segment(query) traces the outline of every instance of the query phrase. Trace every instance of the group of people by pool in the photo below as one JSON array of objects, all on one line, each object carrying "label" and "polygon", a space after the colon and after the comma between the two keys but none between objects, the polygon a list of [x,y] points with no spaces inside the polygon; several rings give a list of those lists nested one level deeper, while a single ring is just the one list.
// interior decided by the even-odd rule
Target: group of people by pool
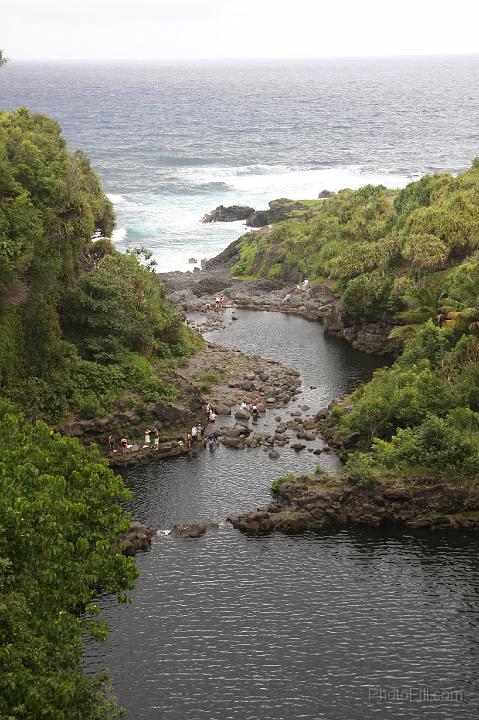
[{"label": "group of people by pool", "polygon": [[301,284],[297,284],[295,288],[288,292],[283,301],[284,302],[288,303],[292,300],[293,294],[296,294],[309,291],[309,281],[307,277]]},{"label": "group of people by pool", "polygon": [[[178,442],[178,446],[191,452],[199,446],[208,446],[213,449],[218,444],[214,426],[217,418],[217,413],[215,408],[209,401],[205,406],[205,424],[197,423],[192,426],[190,431],[187,431]],[[147,449],[153,446],[155,450],[159,450],[160,438],[160,430],[154,426],[151,430],[148,426],[144,431],[144,440],[143,449]],[[249,404],[244,401],[240,404],[241,410],[251,412],[252,422],[256,422],[259,416],[259,400],[255,396]],[[111,458],[117,452],[116,447],[116,439],[114,434],[110,434],[108,438],[109,453]],[[120,440],[121,454],[127,454],[132,447],[125,436],[122,436]]]},{"label": "group of people by pool", "polygon": [[[144,429],[144,443],[143,448],[150,448],[153,444],[154,450],[159,450],[160,436],[160,432],[158,428],[154,427],[151,430],[149,427]],[[116,451],[116,439],[113,433],[108,436],[109,455],[112,457]],[[128,442],[128,440],[124,435],[120,439],[121,454],[128,454],[128,449],[132,447]]]}]

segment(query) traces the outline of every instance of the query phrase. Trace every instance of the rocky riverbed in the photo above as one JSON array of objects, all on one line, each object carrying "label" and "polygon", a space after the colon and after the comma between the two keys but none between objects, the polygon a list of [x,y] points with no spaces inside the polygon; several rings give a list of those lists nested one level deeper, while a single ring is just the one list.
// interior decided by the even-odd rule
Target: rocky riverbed
[{"label": "rocky riverbed", "polygon": [[[199,423],[206,424],[205,407],[207,402],[212,404],[219,418],[230,416],[239,403],[251,404],[254,400],[262,413],[268,408],[281,408],[300,393],[299,372],[286,367],[278,361],[247,354],[211,343],[205,343],[203,348],[185,364],[177,367],[170,379],[181,391],[181,397],[174,403],[161,401],[139,404],[136,398],[119,400],[108,414],[91,420],[75,419],[57,426],[56,430],[66,435],[77,437],[87,445],[95,443],[108,455],[108,437],[112,432],[117,440],[117,446],[109,458],[110,465],[118,469],[149,463],[168,457],[173,457],[200,451],[200,446],[189,451],[182,442],[185,433],[191,431],[192,425]],[[144,433],[146,428],[160,431],[160,442],[157,450],[153,444],[144,444]],[[122,454],[118,446],[119,437],[126,437],[128,441],[128,453]]]},{"label": "rocky riverbed", "polygon": [[265,279],[243,281],[230,279],[230,268],[237,258],[236,244],[232,243],[223,253],[207,263],[204,269],[193,272],[172,272],[161,275],[168,288],[168,299],[184,313],[201,312],[204,316],[203,332],[220,327],[224,322],[224,316],[215,307],[215,298],[223,293],[227,306],[234,307],[295,314],[323,324],[327,332],[344,339],[355,349],[371,354],[390,355],[399,352],[400,340],[388,338],[393,325],[385,322],[354,324],[346,318],[342,310],[341,301],[328,284],[324,283],[303,289],[297,282],[286,283]]}]

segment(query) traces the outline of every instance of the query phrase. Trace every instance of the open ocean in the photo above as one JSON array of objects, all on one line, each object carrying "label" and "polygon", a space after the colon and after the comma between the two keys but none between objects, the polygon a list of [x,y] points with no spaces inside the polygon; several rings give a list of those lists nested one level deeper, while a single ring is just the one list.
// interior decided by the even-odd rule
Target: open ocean
[{"label": "open ocean", "polygon": [[315,198],[322,189],[355,188],[370,182],[398,188],[422,174],[442,170],[456,172],[469,166],[473,157],[479,154],[479,55],[456,57],[296,61],[84,63],[29,63],[12,61],[0,71],[0,108],[9,110],[24,105],[53,117],[60,123],[70,149],[85,149],[115,206],[117,222],[114,238],[119,247],[145,245],[153,250],[161,271],[192,268],[187,259],[212,257],[243,232],[242,223],[201,225],[201,216],[221,204],[248,204],[260,209],[276,197]]}]

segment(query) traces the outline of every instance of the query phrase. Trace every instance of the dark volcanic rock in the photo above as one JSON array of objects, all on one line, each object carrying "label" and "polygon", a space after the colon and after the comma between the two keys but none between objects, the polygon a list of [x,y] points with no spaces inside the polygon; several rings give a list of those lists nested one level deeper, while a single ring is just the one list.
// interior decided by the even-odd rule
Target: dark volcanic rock
[{"label": "dark volcanic rock", "polygon": [[318,195],[318,199],[326,199],[331,197],[335,195],[336,194],[335,192],[324,189]]},{"label": "dark volcanic rock", "polygon": [[248,226],[257,228],[287,219],[294,212],[307,210],[305,204],[300,201],[294,201],[289,199],[281,198],[268,202],[269,209],[256,211],[246,222]]},{"label": "dark volcanic rock", "polygon": [[297,451],[298,451],[302,450],[306,448],[306,445],[303,443],[293,443],[292,445],[291,443],[291,448]]},{"label": "dark volcanic rock", "polygon": [[459,528],[463,530],[479,530],[479,493],[474,486],[448,486],[443,480],[436,478],[432,485],[430,478],[417,478],[413,487],[397,487],[389,483],[367,487],[358,486],[351,480],[341,480],[332,488],[315,478],[300,477],[279,486],[276,502],[265,511],[257,511],[241,516],[227,518],[235,527],[246,532],[259,533],[275,530],[286,532],[298,532],[350,525],[377,526],[387,524],[405,525],[410,527],[442,530]]},{"label": "dark volcanic rock", "polygon": [[252,217],[255,213],[255,209],[251,207],[242,205],[238,205],[226,206],[220,205],[211,212],[204,215],[201,222],[203,223],[222,222],[230,222],[246,220]]},{"label": "dark volcanic rock", "polygon": [[151,543],[152,537],[156,536],[156,529],[149,526],[144,526],[137,522],[132,522],[127,533],[120,535],[119,540],[124,549],[124,554],[128,556],[133,556],[139,551],[147,549]]},{"label": "dark volcanic rock", "polygon": [[249,420],[250,418],[250,413],[246,410],[241,409],[237,411],[236,411],[234,416],[236,419],[243,420]]},{"label": "dark volcanic rock", "polygon": [[174,525],[170,532],[174,535],[180,537],[198,538],[202,535],[209,529],[218,529],[220,526],[216,523],[189,523],[187,524],[179,523]]}]

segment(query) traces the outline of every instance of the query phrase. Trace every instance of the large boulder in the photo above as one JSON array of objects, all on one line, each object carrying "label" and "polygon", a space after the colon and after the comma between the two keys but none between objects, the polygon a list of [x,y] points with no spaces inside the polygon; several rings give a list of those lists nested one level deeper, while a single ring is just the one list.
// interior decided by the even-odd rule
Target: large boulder
[{"label": "large boulder", "polygon": [[302,202],[281,198],[268,202],[269,209],[265,210],[255,211],[250,218],[247,219],[246,224],[251,227],[263,227],[288,218],[294,213],[302,211],[306,212],[309,208]]},{"label": "large boulder", "polygon": [[240,435],[236,437],[228,436],[223,436],[218,439],[221,443],[227,447],[235,448],[240,449],[243,447],[244,436]]},{"label": "large boulder", "polygon": [[178,523],[174,525],[170,532],[170,534],[180,537],[198,538],[202,535],[209,529],[218,529],[220,526],[216,523],[205,523]]},{"label": "large boulder", "polygon": [[251,431],[249,427],[242,425],[238,424],[233,427],[227,427],[221,428],[223,436],[232,438],[236,438],[242,436],[246,437],[246,436],[250,435]]},{"label": "large boulder", "polygon": [[250,413],[246,410],[242,409],[238,409],[235,413],[234,417],[239,420],[249,420],[250,418]]},{"label": "large boulder", "polygon": [[156,535],[157,530],[150,526],[145,526],[137,522],[132,522],[127,532],[119,536],[119,542],[123,549],[124,554],[128,556],[133,556],[139,551],[147,549],[151,543],[152,538]]},{"label": "large boulder", "polygon": [[255,209],[251,207],[243,205],[236,205],[228,206],[220,205],[212,211],[204,215],[201,222],[203,223],[222,222],[232,222],[246,220],[252,217],[255,213]]},{"label": "large boulder", "polygon": [[56,427],[56,430],[62,434],[73,437],[77,437],[81,436],[85,434],[85,428],[83,423],[79,422],[72,422],[70,423],[65,423],[61,425]]},{"label": "large boulder", "polygon": [[171,424],[180,424],[189,421],[190,415],[189,411],[183,408],[179,408],[161,401],[158,401],[152,409],[157,419],[168,425]]}]

